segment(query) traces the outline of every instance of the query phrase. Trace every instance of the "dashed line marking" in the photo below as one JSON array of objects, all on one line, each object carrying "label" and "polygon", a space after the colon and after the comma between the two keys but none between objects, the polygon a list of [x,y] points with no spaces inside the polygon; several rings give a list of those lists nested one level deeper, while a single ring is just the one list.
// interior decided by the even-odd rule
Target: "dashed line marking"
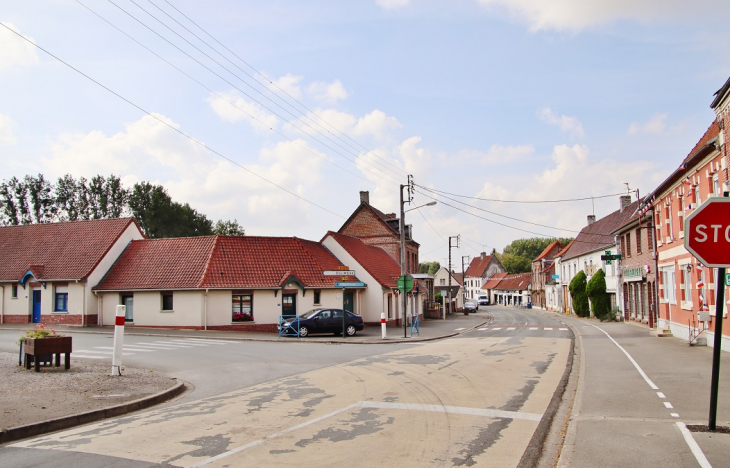
[{"label": "dashed line marking", "polygon": [[510,327],[505,330],[510,331],[516,330],[516,328],[514,327]]},{"label": "dashed line marking", "polygon": [[664,406],[668,409],[673,409],[673,407],[671,403],[669,402],[664,402]]},{"label": "dashed line marking", "polygon": [[661,392],[657,392],[658,397],[663,399],[667,397]]},{"label": "dashed line marking", "polygon": [[679,418],[679,414],[677,413],[670,413],[671,416],[675,418]]},{"label": "dashed line marking", "polygon": [[554,329],[550,327],[545,327],[544,330],[551,331]]}]

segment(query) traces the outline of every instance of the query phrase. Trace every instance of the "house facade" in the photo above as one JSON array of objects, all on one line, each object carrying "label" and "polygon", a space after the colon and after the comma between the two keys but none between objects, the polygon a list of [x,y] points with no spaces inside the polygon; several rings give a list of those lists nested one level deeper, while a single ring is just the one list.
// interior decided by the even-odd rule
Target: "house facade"
[{"label": "house facade", "polygon": [[[366,244],[364,240],[329,231],[320,243],[335,256],[356,272],[358,278],[365,283],[367,287],[359,291],[357,299],[365,324],[381,324],[381,313],[385,314],[387,325],[402,326],[403,299],[397,287],[397,281],[400,276],[400,265],[384,248]],[[416,280],[413,290],[406,296],[406,317],[417,316],[422,319],[424,300],[426,293],[426,286]]]},{"label": "house facade", "polygon": [[506,275],[502,278],[494,289],[494,294],[496,303],[501,305],[518,307],[525,306],[532,302],[531,295],[531,273],[522,273],[520,274]]},{"label": "house facade", "polygon": [[554,284],[546,283],[546,305],[548,310],[557,311],[561,313],[567,313],[572,307],[572,299],[569,293],[569,282],[567,278],[564,274],[564,270],[562,266],[562,258],[571,247],[574,241],[569,242],[554,258],[554,273],[557,277]]},{"label": "house facade", "polygon": [[[365,287],[342,288],[335,285],[342,277],[323,275],[324,271],[337,270],[344,265],[320,243],[292,237],[225,236],[216,235],[184,238],[150,239],[132,241],[94,290],[102,313],[103,324],[113,324],[117,305],[126,305],[127,323],[135,326],[246,331],[275,331],[280,317],[300,314],[317,307],[344,308],[361,315],[362,305],[360,293]],[[349,281],[358,282],[358,276]]]},{"label": "house facade", "polygon": [[130,218],[98,220],[0,227],[0,323],[34,323],[80,325],[95,325],[100,323],[98,304],[93,289],[131,241],[145,238],[136,222]]},{"label": "house facade", "polygon": [[505,269],[495,255],[487,255],[484,251],[479,256],[472,259],[468,268],[464,274],[464,286],[466,291],[467,299],[475,299],[482,293],[482,288],[488,280],[498,273],[504,273]]},{"label": "house facade", "polygon": [[[659,300],[658,309],[658,327],[678,336],[690,337],[690,329],[701,330],[706,327],[705,337],[708,343],[714,343],[715,315],[721,313],[726,317],[728,305],[717,303],[717,269],[706,268],[684,248],[684,219],[700,205],[713,197],[718,197],[728,190],[728,164],[724,125],[730,124],[727,119],[727,96],[718,101],[716,109],[718,116],[679,167],[651,193],[655,227]],[[700,312],[707,312],[710,319],[700,324]],[[724,340],[723,345],[730,345],[730,340]],[[726,328],[724,334],[730,335]]]},{"label": "house facade", "polygon": [[[465,294],[462,282],[463,275],[452,272],[450,274],[446,267],[441,267],[434,276],[434,287],[436,292],[440,292],[443,298],[444,304],[448,303],[449,291],[452,299],[454,310],[463,310],[464,302],[464,294]],[[451,285],[449,287],[449,277],[451,277]]]},{"label": "house facade", "polygon": [[554,259],[557,255],[564,247],[560,242],[554,241],[543,250],[532,262],[531,282],[532,284],[532,300],[534,306],[543,309],[547,309],[546,288],[546,284],[555,284],[556,282],[553,277],[555,269],[554,266]]},{"label": "house facade", "polygon": [[640,201],[631,202],[631,197],[627,195],[619,197],[620,209],[596,221],[593,215],[588,215],[588,225],[583,228],[568,248],[560,256],[560,270],[557,274],[561,277],[565,295],[569,296],[569,284],[579,271],[584,271],[588,282],[598,270],[601,269],[605,272],[606,289],[610,297],[612,307],[615,308],[621,304],[619,282],[620,262],[614,260],[609,263],[600,257],[607,255],[615,255],[619,253],[613,233],[617,228],[624,225],[633,216],[638,212]]}]

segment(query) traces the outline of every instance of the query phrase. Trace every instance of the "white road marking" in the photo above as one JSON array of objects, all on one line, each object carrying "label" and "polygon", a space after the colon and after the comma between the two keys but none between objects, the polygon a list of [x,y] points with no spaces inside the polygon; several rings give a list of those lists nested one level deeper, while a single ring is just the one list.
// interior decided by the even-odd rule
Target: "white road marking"
[{"label": "white road marking", "polygon": [[311,425],[355,408],[395,409],[396,410],[436,412],[450,414],[462,414],[492,418],[513,419],[519,419],[540,422],[542,414],[526,413],[488,409],[418,404],[365,401],[361,401],[303,423],[270,435],[263,439],[256,440],[247,444],[222,453],[189,466],[188,468],[195,468],[207,465],[224,458],[261,444],[266,441]]},{"label": "white road marking", "polygon": [[181,340],[175,340],[173,341],[159,341],[156,343],[167,344],[178,345],[195,346],[202,347],[206,347],[209,345],[208,344],[189,342],[188,342]]},{"label": "white road marking", "polygon": [[665,407],[668,409],[673,409],[673,407],[671,403],[669,402],[664,402]]},{"label": "white road marking", "polygon": [[[109,351],[105,351],[85,350],[79,350],[76,352],[89,353],[100,354],[109,355],[113,355],[113,352]],[[122,355],[131,355],[135,353],[133,353],[122,353]]]},{"label": "white road marking", "polygon": [[159,349],[174,349],[187,348],[187,346],[181,345],[174,345],[162,344],[143,342],[145,343],[135,343],[134,346],[141,346],[154,348]]},{"label": "white road marking", "polygon": [[683,436],[685,440],[695,457],[698,462],[702,468],[712,468],[712,467],[699,446],[692,436],[691,432],[687,429],[685,424],[681,422],[676,422],[676,424]]},{"label": "white road marking", "polygon": [[488,331],[491,329],[487,328],[480,328],[477,330],[484,331]]},{"label": "white road marking", "polygon": [[103,356],[93,356],[81,355],[77,355],[75,352],[73,355],[74,358],[91,359],[105,359],[105,357]]},{"label": "white road marking", "polygon": [[231,343],[233,342],[227,341],[212,340],[204,339],[194,338],[191,338],[187,339],[182,339],[178,341],[186,341],[197,342],[215,345],[219,345],[223,346]]},{"label": "white road marking", "polygon": [[[154,352],[154,350],[145,349],[123,346],[123,350],[129,351],[142,352]],[[101,349],[108,349],[112,350],[115,348],[111,347],[96,347],[94,348]]]},{"label": "white road marking", "polygon": [[455,329],[455,331],[458,331],[465,330],[465,328],[459,328]]},{"label": "white road marking", "polygon": [[163,341],[154,341],[156,342],[151,342],[157,344],[164,346],[175,347],[180,347],[185,348],[195,346],[200,346],[186,343],[179,343]]},{"label": "white road marking", "polygon": [[544,330],[548,331],[552,331],[554,329],[550,327],[545,327]]},{"label": "white road marking", "polygon": [[506,329],[508,330],[506,331],[512,331],[517,329],[514,327],[510,327]]},{"label": "white road marking", "polygon": [[491,328],[496,331],[498,330],[500,330],[503,328],[499,327],[494,327],[496,328]]},{"label": "white road marking", "polygon": [[677,413],[670,413],[671,416],[675,418],[679,418],[679,414]]},{"label": "white road marking", "polygon": [[[676,424],[680,430],[687,444],[698,462],[702,468],[712,468],[701,449],[692,436],[690,431],[686,428],[685,424],[681,422],[677,422]],[[604,333],[627,357],[647,383],[653,390],[658,391],[659,389],[649,378],[628,352],[615,341],[606,331],[595,325],[589,325]],[[663,402],[667,408],[673,408],[669,402]],[[674,416],[677,413],[671,413],[672,417],[679,417],[678,415]]]},{"label": "white road marking", "polygon": [[538,327],[530,327],[529,329],[530,331],[534,331],[538,330]]},{"label": "white road marking", "polygon": [[569,329],[567,328],[559,328],[560,331],[566,331]]},{"label": "white road marking", "polygon": [[658,397],[663,399],[667,397],[661,392],[657,392],[657,395]]}]

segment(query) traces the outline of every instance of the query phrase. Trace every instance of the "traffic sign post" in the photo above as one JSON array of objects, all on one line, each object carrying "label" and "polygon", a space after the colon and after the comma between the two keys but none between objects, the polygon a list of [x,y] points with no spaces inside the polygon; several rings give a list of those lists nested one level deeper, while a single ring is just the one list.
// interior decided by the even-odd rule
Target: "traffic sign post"
[{"label": "traffic sign post", "polygon": [[685,219],[684,232],[684,245],[701,263],[708,267],[718,268],[717,274],[715,328],[711,385],[709,422],[708,427],[710,431],[716,431],[716,416],[717,412],[723,317],[723,309],[725,305],[725,285],[722,278],[727,284],[726,267],[730,267],[730,200],[726,191],[723,198],[711,198],[701,205]]},{"label": "traffic sign post", "polygon": [[413,287],[413,278],[407,275],[402,275],[404,276],[399,277],[397,281],[397,287],[401,293],[407,293],[411,291]]}]

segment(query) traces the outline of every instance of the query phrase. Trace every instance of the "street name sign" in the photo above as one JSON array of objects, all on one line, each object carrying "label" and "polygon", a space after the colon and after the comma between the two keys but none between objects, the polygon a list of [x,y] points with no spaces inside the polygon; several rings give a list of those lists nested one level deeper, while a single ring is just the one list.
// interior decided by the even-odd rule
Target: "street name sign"
[{"label": "street name sign", "polygon": [[344,287],[342,288],[349,287],[365,287],[365,283],[363,282],[335,282],[335,287]]},{"label": "street name sign", "polygon": [[323,275],[326,276],[355,276],[356,274],[354,270],[326,270],[328,271],[323,271]]},{"label": "street name sign", "polygon": [[730,198],[723,198],[715,197],[707,200],[685,219],[684,232],[684,246],[690,252],[705,266],[715,268],[730,267]]}]

